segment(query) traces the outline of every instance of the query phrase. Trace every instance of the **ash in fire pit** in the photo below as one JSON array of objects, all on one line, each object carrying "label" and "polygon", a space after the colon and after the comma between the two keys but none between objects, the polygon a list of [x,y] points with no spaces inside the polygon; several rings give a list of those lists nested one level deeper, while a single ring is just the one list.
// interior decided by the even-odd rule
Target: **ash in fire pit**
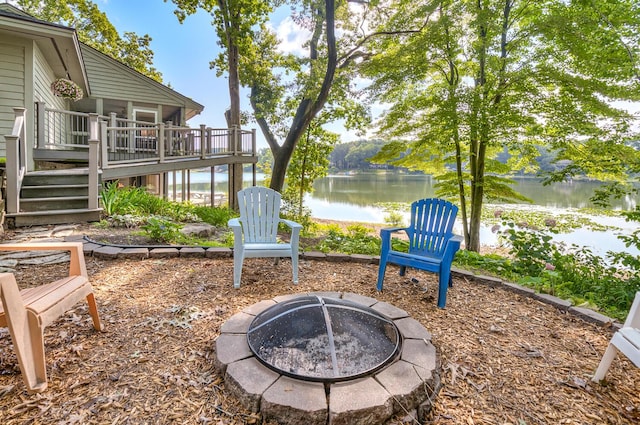
[{"label": "ash in fire pit", "polygon": [[401,338],[398,330],[393,322],[372,309],[346,300],[316,296],[304,296],[286,302],[277,304],[256,316],[252,322],[247,333],[248,344],[251,350],[263,364],[280,373],[290,376],[309,380],[331,382],[350,379],[374,372],[394,360],[400,350]]}]

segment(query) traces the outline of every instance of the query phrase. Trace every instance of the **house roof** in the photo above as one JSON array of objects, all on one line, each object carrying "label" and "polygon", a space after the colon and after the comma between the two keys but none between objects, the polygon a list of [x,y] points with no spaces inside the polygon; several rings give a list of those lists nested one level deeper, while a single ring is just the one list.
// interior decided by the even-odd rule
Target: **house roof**
[{"label": "house roof", "polygon": [[139,103],[160,104],[185,108],[185,119],[187,120],[202,112],[204,106],[161,83],[137,71],[88,45],[81,43],[81,50],[85,59],[85,65],[92,88],[92,96],[123,100],[134,100]]},{"label": "house roof", "polygon": [[0,35],[18,36],[34,40],[39,47],[57,77],[69,78],[81,86],[86,93],[90,94],[90,89],[82,58],[80,46],[75,29],[69,27],[40,20],[7,3],[1,3],[0,8]]},{"label": "house roof", "polygon": [[[69,78],[80,85],[88,96],[161,104],[185,108],[185,119],[187,120],[202,112],[204,106],[159,82],[154,80],[105,54],[79,41],[74,28],[38,19],[7,3],[0,3],[0,36],[5,33],[32,39],[38,43],[49,64],[51,65],[56,76]],[[135,99],[130,98],[135,92]]]}]

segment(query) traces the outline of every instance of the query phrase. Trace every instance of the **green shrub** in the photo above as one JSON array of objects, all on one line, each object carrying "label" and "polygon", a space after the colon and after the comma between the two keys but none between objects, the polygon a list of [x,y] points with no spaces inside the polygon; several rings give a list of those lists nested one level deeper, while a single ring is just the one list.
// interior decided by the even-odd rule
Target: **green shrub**
[{"label": "green shrub", "polygon": [[[118,215],[134,215],[141,216],[159,213],[156,211],[150,211],[147,204],[146,200],[151,194],[147,193],[145,189],[134,187],[118,187],[118,180],[107,184],[100,192],[100,196],[105,214],[109,216]],[[159,198],[155,198],[161,201],[163,201]]]},{"label": "green shrub", "polygon": [[386,224],[393,227],[398,227],[403,226],[403,223],[404,217],[402,213],[396,211],[392,211],[385,215],[384,220],[385,224]]},{"label": "green shrub", "polygon": [[[640,290],[640,258],[626,253],[608,253],[606,257],[595,255],[590,248],[573,245],[569,247],[551,241],[551,236],[541,231],[530,229],[519,229],[510,224],[505,233],[511,247],[510,253],[514,257],[512,263],[505,263],[506,275],[515,276],[518,283],[534,288],[540,292],[549,293],[564,299],[571,299],[575,304],[596,307],[607,314],[623,320],[630,307],[636,291]],[[630,244],[638,243],[631,236]]]},{"label": "green shrub", "polygon": [[163,243],[180,242],[184,241],[184,236],[180,231],[183,226],[168,219],[163,217],[152,216],[148,218],[147,223],[141,227],[153,240]]},{"label": "green shrub", "polygon": [[371,229],[359,224],[347,226],[347,233],[343,232],[339,226],[335,225],[330,225],[326,227],[327,234],[324,240],[316,247],[323,252],[337,252],[349,254],[358,253],[368,255],[378,255],[380,251],[380,247],[381,243],[379,237],[371,236]]},{"label": "green shrub", "polygon": [[213,207],[197,206],[193,208],[193,213],[202,221],[217,227],[222,227],[226,226],[229,219],[237,216],[238,214],[231,209],[226,207]]},{"label": "green shrub", "polygon": [[100,191],[100,199],[102,203],[102,207],[106,215],[111,216],[115,214],[115,206],[117,201],[118,193],[118,181],[107,183],[105,187]]},{"label": "green shrub", "polygon": [[513,277],[513,274],[511,273],[512,267],[509,259],[495,254],[483,255],[472,251],[464,250],[458,250],[454,259],[454,264],[468,269],[480,271],[484,273],[507,278]]}]

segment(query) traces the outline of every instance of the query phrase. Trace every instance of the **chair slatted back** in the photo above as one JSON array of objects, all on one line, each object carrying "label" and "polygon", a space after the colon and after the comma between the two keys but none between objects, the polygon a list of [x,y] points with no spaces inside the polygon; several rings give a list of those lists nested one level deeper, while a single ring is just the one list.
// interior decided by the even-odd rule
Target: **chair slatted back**
[{"label": "chair slatted back", "polygon": [[640,330],[640,291],[636,292],[635,297],[630,310],[623,326],[629,328],[634,328]]},{"label": "chair slatted back", "polygon": [[431,198],[413,202],[411,208],[411,222],[408,229],[409,241],[409,253],[416,254],[434,256],[442,256],[448,239],[453,235],[453,228],[458,210],[458,207],[444,200]]},{"label": "chair slatted back", "polygon": [[264,187],[250,187],[238,192],[238,200],[240,216],[240,222],[242,223],[244,239],[245,243],[275,243],[277,239],[277,235],[281,202],[281,195],[277,192],[271,189]]}]

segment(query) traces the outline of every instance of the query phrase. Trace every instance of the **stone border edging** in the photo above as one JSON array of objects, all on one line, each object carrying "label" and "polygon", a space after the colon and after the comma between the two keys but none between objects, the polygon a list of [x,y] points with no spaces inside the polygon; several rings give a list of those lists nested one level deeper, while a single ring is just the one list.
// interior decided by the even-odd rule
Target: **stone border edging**
[{"label": "stone border edging", "polygon": [[[91,240],[85,236],[77,235],[65,237],[64,241],[84,242],[84,254],[103,259],[132,259],[136,260],[150,258],[232,258],[233,252],[232,248],[217,247],[177,246],[134,246],[128,247],[108,244]],[[464,278],[493,287],[498,287],[539,301],[576,316],[586,321],[605,327],[611,327],[612,331],[619,329],[623,324],[611,318],[588,308],[573,306],[571,302],[551,295],[539,293],[529,288],[493,277],[482,275],[478,275],[466,270],[453,267],[452,274],[460,278]],[[380,257],[360,254],[325,253],[318,251],[300,252],[300,259],[334,262],[349,262],[365,264],[378,264]]]}]

